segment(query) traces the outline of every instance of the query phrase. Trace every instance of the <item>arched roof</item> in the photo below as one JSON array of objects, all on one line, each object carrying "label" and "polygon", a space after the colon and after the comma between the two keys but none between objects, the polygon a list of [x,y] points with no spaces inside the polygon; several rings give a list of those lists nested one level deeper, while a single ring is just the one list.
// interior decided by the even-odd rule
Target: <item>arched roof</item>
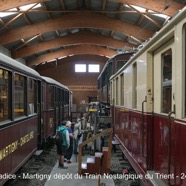
[{"label": "arched roof", "polygon": [[[85,54],[100,55],[110,57],[117,53],[118,50],[125,50],[138,47],[141,43],[145,42],[148,38],[152,37],[154,33],[162,28],[166,24],[167,20],[186,5],[186,0],[178,0],[170,1],[158,0],[154,1],[138,0],[46,0],[0,0],[0,44],[10,50],[13,58],[24,58],[28,66],[38,65],[55,59],[58,59],[73,55],[81,55]],[[13,13],[8,16],[3,16],[1,13]],[[169,17],[162,17],[163,14]]]}]

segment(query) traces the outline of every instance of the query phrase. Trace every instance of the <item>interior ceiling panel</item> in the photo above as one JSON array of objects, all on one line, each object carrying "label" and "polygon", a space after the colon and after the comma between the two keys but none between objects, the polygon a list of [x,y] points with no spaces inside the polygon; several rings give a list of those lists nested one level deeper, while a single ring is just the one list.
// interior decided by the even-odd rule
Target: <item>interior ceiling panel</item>
[{"label": "interior ceiling panel", "polygon": [[[175,1],[159,0],[154,1],[138,0],[13,0],[0,0],[0,44],[10,51],[13,58],[23,58],[28,66],[34,66],[42,64],[45,64],[50,61],[55,60],[74,55],[86,55],[88,54],[106,56],[108,57],[114,55],[118,51],[126,51],[126,49],[136,48],[151,37],[152,37],[154,33],[160,30],[166,22],[172,16],[186,5],[186,0],[173,0]],[[158,17],[164,13],[165,17]]]}]

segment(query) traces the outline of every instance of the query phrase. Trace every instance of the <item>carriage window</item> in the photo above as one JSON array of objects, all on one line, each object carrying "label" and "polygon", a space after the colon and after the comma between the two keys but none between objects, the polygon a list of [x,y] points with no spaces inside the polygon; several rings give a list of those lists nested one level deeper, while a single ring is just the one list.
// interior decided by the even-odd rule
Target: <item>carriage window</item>
[{"label": "carriage window", "polygon": [[42,94],[41,99],[41,110],[44,110],[45,104],[44,106],[45,102],[44,103],[45,96],[44,91],[45,93],[44,88],[44,86],[42,84],[41,89],[41,96]]},{"label": "carriage window", "polygon": [[108,98],[107,102],[110,103],[111,94],[110,85],[109,83],[108,85],[108,91],[107,89],[108,93]]},{"label": "carriage window", "polygon": [[162,104],[161,109],[163,113],[169,113],[171,110],[172,87],[172,50],[170,49],[168,50],[162,54],[162,84]]},{"label": "carriage window", "polygon": [[113,85],[112,92],[113,90],[112,94],[113,92],[113,98],[112,96],[113,101],[112,99],[113,105],[117,104],[115,102],[116,98],[115,94],[116,96],[115,89],[116,89],[115,82],[115,78],[113,81]]},{"label": "carriage window", "polygon": [[120,83],[121,83],[120,88],[121,90],[120,89],[121,95],[121,104],[123,107],[124,103],[124,76],[123,72],[120,76]]},{"label": "carriage window", "polygon": [[110,103],[113,104],[112,102],[113,98],[113,92],[112,94],[113,89],[112,85],[113,87],[112,82],[111,80],[110,85],[110,91],[109,89],[110,93]]},{"label": "carriage window", "polygon": [[49,104],[49,108],[54,108],[54,87],[53,86],[49,86],[49,91],[48,96],[49,94],[48,98]]},{"label": "carriage window", "polygon": [[66,91],[64,89],[64,105],[66,105]]},{"label": "carriage window", "polygon": [[0,121],[3,121],[8,119],[8,109],[9,111],[8,102],[8,98],[9,94],[8,83],[9,78],[8,75],[8,71],[6,71],[2,69],[0,69]]},{"label": "carriage window", "polygon": [[36,113],[36,102],[35,98],[37,98],[36,93],[36,89],[35,91],[36,87],[36,83],[35,80],[31,79],[29,79],[28,82],[28,114],[31,114]]},{"label": "carriage window", "polygon": [[69,99],[69,92],[67,91],[65,91],[65,99],[64,97],[65,100],[64,101],[65,105],[68,105]]},{"label": "carriage window", "polygon": [[120,104],[119,103],[119,91],[118,88],[119,90],[118,78],[116,78],[116,105]]},{"label": "carriage window", "polygon": [[18,74],[15,74],[14,79],[14,90],[15,88],[14,93],[14,116],[15,118],[21,116],[25,115],[25,107],[24,109],[25,101],[26,92],[25,89],[25,77],[22,76]]},{"label": "carriage window", "polygon": [[55,99],[56,105],[58,108],[60,100],[60,99],[59,95],[60,97],[60,89],[56,88],[56,94]]}]

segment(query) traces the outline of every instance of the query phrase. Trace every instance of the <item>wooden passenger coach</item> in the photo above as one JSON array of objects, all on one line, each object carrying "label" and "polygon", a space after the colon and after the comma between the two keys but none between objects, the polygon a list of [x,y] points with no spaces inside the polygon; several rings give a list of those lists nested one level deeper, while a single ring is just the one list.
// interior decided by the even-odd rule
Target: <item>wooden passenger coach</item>
[{"label": "wooden passenger coach", "polygon": [[[186,173],[186,159],[185,161],[186,152],[185,148],[186,144],[185,136],[186,130],[186,99],[185,101],[186,93],[186,69],[185,71],[186,61],[186,8],[184,8],[166,25],[140,50],[118,72],[110,78],[111,96],[112,114],[114,119],[113,124],[115,135],[120,142],[124,154],[129,160],[137,173],[142,174],[144,178],[143,181],[144,185],[153,185],[154,182],[158,185],[177,185],[182,186],[186,185],[186,179],[183,179],[182,173]],[[148,174],[151,175],[150,179],[146,179]],[[162,177],[158,175],[167,175]]]},{"label": "wooden passenger coach", "polygon": [[60,83],[51,78],[42,76],[42,88],[41,93],[42,91],[41,112],[41,123],[42,121],[41,127],[41,131],[42,139],[45,140],[49,137],[55,134],[56,129],[61,122],[70,118],[71,100],[71,96],[72,94],[68,88]]},{"label": "wooden passenger coach", "polygon": [[[41,79],[40,75],[35,71],[8,57],[0,53],[0,110],[0,157],[0,174],[8,173],[11,174],[15,172],[33,153],[37,149],[38,129],[38,112],[37,108],[38,96],[38,86]],[[0,186],[7,180],[5,179],[0,179]]]},{"label": "wooden passenger coach", "polygon": [[71,100],[72,92],[65,86],[56,81],[46,77],[41,77],[37,72],[30,68],[0,53],[0,175],[4,177],[0,181],[0,185],[3,185],[8,179],[8,175],[12,175],[31,157],[38,147],[42,147],[42,143],[47,141],[50,136],[54,134],[57,126],[61,121],[70,117]]}]

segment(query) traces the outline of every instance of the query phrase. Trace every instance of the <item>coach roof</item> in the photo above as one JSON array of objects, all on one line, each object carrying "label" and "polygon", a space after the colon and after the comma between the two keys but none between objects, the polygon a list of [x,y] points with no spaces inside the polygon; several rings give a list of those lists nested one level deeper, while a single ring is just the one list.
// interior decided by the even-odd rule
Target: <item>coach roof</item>
[{"label": "coach roof", "polygon": [[13,59],[8,56],[4,55],[5,54],[0,53],[0,61],[6,66],[21,72],[22,73],[24,73],[34,76],[41,78],[40,74],[36,71],[29,67]]},{"label": "coach roof", "polygon": [[65,89],[69,90],[70,89],[66,86],[51,78],[43,76],[41,76],[43,80],[44,80],[49,83],[59,86]]}]

